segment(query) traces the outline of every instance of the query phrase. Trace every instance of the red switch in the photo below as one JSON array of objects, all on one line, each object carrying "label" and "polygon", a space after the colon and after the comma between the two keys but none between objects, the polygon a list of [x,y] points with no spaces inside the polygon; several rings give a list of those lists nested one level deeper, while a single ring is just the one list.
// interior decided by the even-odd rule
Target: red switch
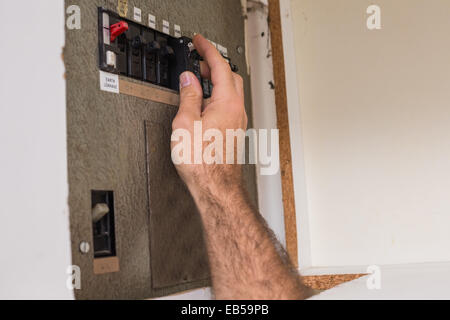
[{"label": "red switch", "polygon": [[110,26],[111,42],[114,42],[116,38],[125,32],[128,31],[129,27],[127,22],[126,22],[123,21],[119,22]]}]

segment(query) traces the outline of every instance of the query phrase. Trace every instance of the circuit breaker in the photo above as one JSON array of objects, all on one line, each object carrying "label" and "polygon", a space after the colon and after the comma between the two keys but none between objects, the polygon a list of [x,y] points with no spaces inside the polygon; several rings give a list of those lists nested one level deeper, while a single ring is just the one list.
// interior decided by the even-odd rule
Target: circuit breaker
[{"label": "circuit breaker", "polygon": [[[202,85],[205,99],[212,95],[212,84],[210,80],[201,77],[200,68],[200,63],[202,59],[195,49],[191,39],[186,37],[177,38],[123,18],[112,12],[99,7],[98,11],[99,19],[99,67],[104,71],[120,74],[128,77],[144,81],[177,91],[179,90],[179,75],[185,71],[191,71],[196,75]],[[230,58],[223,56],[228,61],[232,71],[237,73],[238,67],[232,63]]]},{"label": "circuit breaker", "polygon": [[[210,285],[209,265],[200,217],[192,197],[179,176],[171,160],[170,144],[173,120],[178,112],[179,96],[179,74],[187,70],[194,72],[201,82],[205,98],[209,97],[214,89],[209,80],[200,78],[200,58],[192,44],[193,33],[199,33],[218,45],[218,49],[230,64],[230,68],[244,77],[246,113],[252,118],[250,86],[245,56],[239,48],[245,47],[244,26],[240,0],[65,0],[66,8],[75,5],[80,7],[81,29],[66,29],[64,56],[66,71],[69,198],[72,264],[81,270],[81,288],[73,290],[77,299],[142,299],[168,295]],[[252,203],[257,205],[255,169],[253,165],[244,165],[244,178]],[[109,81],[103,86],[103,78]]]}]

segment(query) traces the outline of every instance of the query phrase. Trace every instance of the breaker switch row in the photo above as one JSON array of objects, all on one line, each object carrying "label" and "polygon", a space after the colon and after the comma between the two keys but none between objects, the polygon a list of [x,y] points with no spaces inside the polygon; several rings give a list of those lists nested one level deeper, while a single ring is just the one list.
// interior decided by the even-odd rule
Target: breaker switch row
[{"label": "breaker switch row", "polygon": [[[202,85],[205,98],[210,98],[213,89],[211,81],[202,78],[200,72],[200,63],[202,59],[195,50],[191,39],[186,37],[176,38],[123,18],[112,12],[99,7],[99,65],[101,70],[140,80],[178,91],[179,87],[179,75],[185,71],[191,71],[197,76]],[[227,57],[232,71],[237,73],[237,68]]]}]

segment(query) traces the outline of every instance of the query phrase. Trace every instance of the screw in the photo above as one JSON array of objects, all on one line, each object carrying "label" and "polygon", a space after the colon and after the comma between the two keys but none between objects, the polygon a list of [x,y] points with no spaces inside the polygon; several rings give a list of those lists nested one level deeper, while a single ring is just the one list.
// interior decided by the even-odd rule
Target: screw
[{"label": "screw", "polygon": [[84,241],[80,243],[79,248],[79,249],[82,254],[85,254],[89,253],[90,249],[90,246],[88,242]]},{"label": "screw", "polygon": [[237,49],[237,53],[241,55],[242,53],[243,55],[244,50],[242,46],[237,46],[236,51]]}]

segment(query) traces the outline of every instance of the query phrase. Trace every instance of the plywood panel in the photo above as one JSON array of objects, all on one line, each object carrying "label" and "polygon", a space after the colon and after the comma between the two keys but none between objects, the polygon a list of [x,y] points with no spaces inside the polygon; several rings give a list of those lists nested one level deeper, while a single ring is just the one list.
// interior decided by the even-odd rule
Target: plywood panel
[{"label": "plywood panel", "polygon": [[275,87],[275,93],[277,117],[277,123],[279,131],[280,147],[280,165],[282,181],[282,188],[286,242],[286,249],[293,264],[298,268],[298,255],[297,230],[295,204],[295,198],[293,186],[292,163],[292,157],[291,153],[287,98],[286,85],[285,67],[283,47],[283,40],[281,24],[280,7],[279,0],[269,0],[269,15],[273,60]]}]

